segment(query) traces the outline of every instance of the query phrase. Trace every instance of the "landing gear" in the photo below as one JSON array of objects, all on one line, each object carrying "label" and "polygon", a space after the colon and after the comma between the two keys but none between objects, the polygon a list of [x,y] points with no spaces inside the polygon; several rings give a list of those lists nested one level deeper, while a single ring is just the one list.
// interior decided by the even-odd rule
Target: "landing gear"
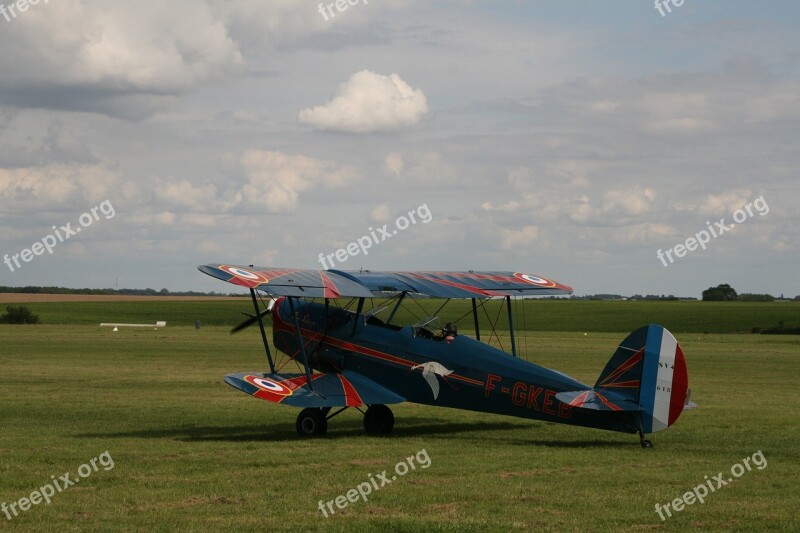
[{"label": "landing gear", "polygon": [[387,434],[392,431],[394,424],[394,417],[392,411],[386,405],[376,404],[368,407],[363,419],[364,423],[364,427],[367,434]]},{"label": "landing gear", "polygon": [[327,432],[327,410],[318,408],[306,408],[300,412],[296,420],[296,428],[298,433],[303,436],[324,436]]},{"label": "landing gear", "polygon": [[644,438],[644,434],[642,430],[639,430],[639,433],[640,443],[643,448],[651,448],[653,447],[653,443],[651,441]]},{"label": "landing gear", "polygon": [[[327,434],[328,420],[347,409],[345,406],[329,416],[330,408],[305,408],[298,415],[296,421],[296,430],[302,437],[321,436]],[[392,431],[394,424],[394,417],[392,411],[385,405],[378,404],[369,406],[364,415],[363,421],[366,434],[387,434]]]}]

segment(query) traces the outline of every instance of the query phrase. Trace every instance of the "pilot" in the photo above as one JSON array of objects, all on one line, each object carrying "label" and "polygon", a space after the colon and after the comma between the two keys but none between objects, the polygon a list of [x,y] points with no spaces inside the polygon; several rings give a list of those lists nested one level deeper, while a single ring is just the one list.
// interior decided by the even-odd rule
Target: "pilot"
[{"label": "pilot", "polygon": [[458,335],[457,330],[457,324],[450,322],[444,326],[442,334],[446,343],[451,343],[456,337]]}]

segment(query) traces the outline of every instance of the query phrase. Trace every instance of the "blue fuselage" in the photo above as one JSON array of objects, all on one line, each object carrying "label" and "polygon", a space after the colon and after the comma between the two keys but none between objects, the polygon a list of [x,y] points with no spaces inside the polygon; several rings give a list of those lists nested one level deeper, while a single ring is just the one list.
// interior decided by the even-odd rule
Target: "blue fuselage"
[{"label": "blue fuselage", "polygon": [[[639,423],[635,413],[597,411],[575,408],[555,398],[558,392],[586,390],[591,387],[563,374],[509,355],[500,350],[462,334],[450,339],[413,326],[400,327],[386,324],[374,317],[306,301],[294,301],[301,334],[311,368],[324,372],[355,371],[414,403],[471,410],[632,433],[638,431]],[[302,354],[287,300],[278,301],[273,311],[275,347],[291,357],[302,361]]]}]

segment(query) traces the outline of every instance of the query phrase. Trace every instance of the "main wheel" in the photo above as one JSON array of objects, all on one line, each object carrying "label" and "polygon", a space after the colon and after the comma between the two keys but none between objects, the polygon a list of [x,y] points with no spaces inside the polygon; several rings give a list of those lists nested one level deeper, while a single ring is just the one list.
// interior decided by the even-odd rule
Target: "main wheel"
[{"label": "main wheel", "polygon": [[298,433],[303,436],[321,436],[326,434],[327,430],[327,421],[325,413],[320,408],[306,408],[301,411],[298,416],[296,422],[296,428]]},{"label": "main wheel", "polygon": [[387,434],[392,431],[394,424],[394,417],[392,411],[385,405],[378,404],[369,406],[364,416],[364,427],[367,434]]}]

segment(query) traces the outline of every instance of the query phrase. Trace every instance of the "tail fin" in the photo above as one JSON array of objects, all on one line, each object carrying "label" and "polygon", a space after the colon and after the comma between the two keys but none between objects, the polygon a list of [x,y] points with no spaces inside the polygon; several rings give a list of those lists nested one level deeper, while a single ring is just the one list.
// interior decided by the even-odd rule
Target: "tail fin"
[{"label": "tail fin", "polygon": [[642,412],[642,428],[645,433],[657,432],[670,426],[678,419],[688,398],[688,377],[685,359],[680,346],[672,334],[661,326],[652,324],[634,331],[622,342],[602,373],[594,387],[596,391],[611,391],[638,403]]},{"label": "tail fin", "polygon": [[652,324],[634,331],[621,343],[601,374],[592,390],[560,393],[557,398],[575,407],[588,409],[622,411],[641,411],[642,429],[646,433],[656,432],[671,426],[677,420],[684,408],[694,406],[689,403],[688,376],[684,355],[674,336],[662,326]]}]

